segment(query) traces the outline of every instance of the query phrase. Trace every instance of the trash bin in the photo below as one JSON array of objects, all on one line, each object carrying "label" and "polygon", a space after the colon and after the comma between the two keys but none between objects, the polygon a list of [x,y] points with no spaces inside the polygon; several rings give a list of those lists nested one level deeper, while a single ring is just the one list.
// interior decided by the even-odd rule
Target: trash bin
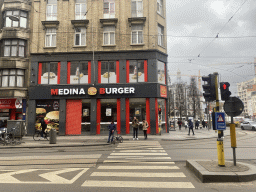
[{"label": "trash bin", "polygon": [[49,143],[52,144],[56,144],[56,139],[57,133],[55,129],[51,129],[50,131],[50,135],[48,136],[50,136]]}]

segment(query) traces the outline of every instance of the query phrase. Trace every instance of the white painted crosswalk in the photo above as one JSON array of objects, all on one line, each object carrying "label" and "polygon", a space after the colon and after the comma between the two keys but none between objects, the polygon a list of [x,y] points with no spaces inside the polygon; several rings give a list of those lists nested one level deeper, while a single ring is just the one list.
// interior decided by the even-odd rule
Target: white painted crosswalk
[{"label": "white painted crosswalk", "polygon": [[191,189],[195,188],[193,184],[187,180],[186,176],[175,163],[171,161],[171,159],[166,152],[161,146],[158,141],[126,141],[126,142],[118,144],[114,151],[103,161],[103,165],[99,166],[82,185],[82,187],[109,188],[107,187],[118,188],[130,188],[134,190],[134,188],[139,189],[145,188],[146,189],[180,189],[182,188],[187,189]]}]

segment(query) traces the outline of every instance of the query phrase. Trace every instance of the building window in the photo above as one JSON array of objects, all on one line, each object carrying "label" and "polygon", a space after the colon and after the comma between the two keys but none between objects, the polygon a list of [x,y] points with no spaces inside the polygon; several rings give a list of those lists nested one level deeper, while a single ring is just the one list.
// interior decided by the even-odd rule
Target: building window
[{"label": "building window", "polygon": [[104,45],[115,45],[115,26],[104,26],[103,31],[103,37]]},{"label": "building window", "polygon": [[104,0],[104,8],[103,12],[104,14],[104,18],[115,18],[115,0]]},{"label": "building window", "polygon": [[166,80],[165,71],[166,73],[165,67],[165,63],[161,62],[162,61],[157,61],[158,76],[158,83],[165,84],[166,84]]},{"label": "building window", "polygon": [[87,3],[86,0],[76,0],[75,9],[75,19],[78,20],[82,20],[86,19],[86,13],[87,5],[86,7]]},{"label": "building window", "polygon": [[21,69],[4,69],[0,70],[0,83],[1,87],[24,87],[25,74],[25,70]]},{"label": "building window", "polygon": [[143,42],[143,26],[141,25],[132,25],[131,30],[132,30],[131,34],[132,38],[131,37],[132,41],[131,43],[134,44],[142,44]]},{"label": "building window", "polygon": [[41,74],[39,74],[39,78],[41,78],[41,84],[58,84],[58,73],[60,69],[59,68],[58,62],[52,62],[48,63],[39,63],[39,71],[41,71]]},{"label": "building window", "polygon": [[163,15],[163,0],[157,0],[157,13],[160,13],[158,14]]},{"label": "building window", "polygon": [[57,0],[47,0],[47,5],[46,16],[46,20],[57,20]]},{"label": "building window", "polygon": [[4,57],[25,57],[25,41],[23,40],[14,39],[12,40],[5,40],[3,41],[4,49]]},{"label": "building window", "polygon": [[27,28],[27,19],[28,15],[27,12],[18,10],[9,10],[11,11],[6,11],[4,15],[5,19],[4,17],[5,23],[5,27],[18,27]]},{"label": "building window", "polygon": [[116,72],[116,62],[114,61],[102,61],[101,64],[101,83],[115,83],[117,82],[116,77],[117,79]]},{"label": "building window", "polygon": [[160,25],[158,25],[158,45],[163,47],[164,45],[164,27]]},{"label": "building window", "polygon": [[88,84],[88,61],[73,61],[75,62],[71,62],[70,67],[70,74],[67,75],[70,75],[70,84]]},{"label": "building window", "polygon": [[45,46],[48,47],[56,47],[56,28],[47,28],[46,31],[45,42]]},{"label": "building window", "polygon": [[86,28],[75,28],[75,46],[85,46],[86,44]]},{"label": "building window", "polygon": [[144,60],[130,60],[129,65],[129,81],[130,83],[141,82],[145,82],[144,73]]},{"label": "building window", "polygon": [[132,17],[143,17],[143,1],[141,0],[132,0],[131,5]]}]

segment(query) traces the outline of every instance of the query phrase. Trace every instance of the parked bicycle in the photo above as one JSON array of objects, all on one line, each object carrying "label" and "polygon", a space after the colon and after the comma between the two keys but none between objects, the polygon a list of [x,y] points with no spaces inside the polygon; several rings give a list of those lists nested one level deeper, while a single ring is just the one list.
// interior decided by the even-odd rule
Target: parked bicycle
[{"label": "parked bicycle", "polygon": [[46,130],[43,134],[43,139],[41,136],[41,130],[36,130],[34,136],[33,134],[33,139],[36,141],[43,140],[47,140],[48,142],[49,138],[49,132],[47,131]]},{"label": "parked bicycle", "polygon": [[0,133],[1,134],[0,138],[0,142],[4,145],[14,145],[21,144],[20,137],[19,139],[17,138],[15,132],[16,134],[16,128],[11,128],[11,129],[8,133],[7,128],[4,128]]}]

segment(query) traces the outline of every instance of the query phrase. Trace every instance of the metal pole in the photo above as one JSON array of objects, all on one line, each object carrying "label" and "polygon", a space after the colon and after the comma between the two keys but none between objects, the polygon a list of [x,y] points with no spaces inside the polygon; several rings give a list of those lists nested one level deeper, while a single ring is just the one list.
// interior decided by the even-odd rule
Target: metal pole
[{"label": "metal pole", "polygon": [[236,147],[236,140],[235,125],[233,120],[233,116],[231,116],[230,132],[231,138],[231,146],[233,150],[233,161],[235,167],[236,165],[236,149],[235,151]]}]

